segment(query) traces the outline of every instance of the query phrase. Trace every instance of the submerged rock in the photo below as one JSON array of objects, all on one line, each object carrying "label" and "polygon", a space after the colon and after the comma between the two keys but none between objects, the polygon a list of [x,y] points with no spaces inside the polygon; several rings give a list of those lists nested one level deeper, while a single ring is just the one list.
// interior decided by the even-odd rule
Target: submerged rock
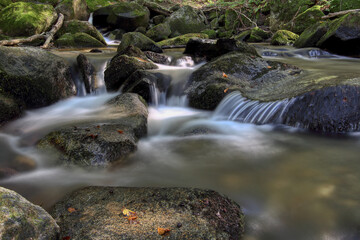
[{"label": "submerged rock", "polygon": [[148,111],[141,98],[135,94],[126,93],[118,96],[108,102],[108,109],[103,114],[101,119],[89,122],[78,123],[76,126],[68,126],[52,132],[39,141],[38,147],[43,150],[58,152],[58,162],[62,165],[74,165],[86,167],[105,167],[114,162],[120,162],[130,154],[136,150],[136,142],[147,133],[147,119]]},{"label": "submerged rock", "polygon": [[5,35],[12,36],[31,36],[35,34],[39,34],[45,31],[47,31],[56,20],[57,18],[57,14],[53,6],[45,4],[39,4],[24,2],[17,2],[9,5],[5,8],[1,10],[0,15],[0,28]]},{"label": "submerged rock", "polygon": [[62,0],[55,8],[58,13],[62,13],[64,15],[64,19],[67,20],[73,20],[73,19],[86,21],[89,19],[90,13],[88,12],[88,8],[86,0]]},{"label": "submerged rock", "polygon": [[93,24],[98,27],[109,27],[113,29],[122,29],[129,32],[134,30],[139,27],[147,27],[148,25],[150,14],[149,10],[145,7],[141,6],[134,2],[118,2],[118,3],[101,8],[97,9],[93,14]]},{"label": "submerged rock", "polygon": [[159,53],[163,52],[160,46],[159,46],[152,40],[143,34],[139,32],[130,32],[128,33],[127,33],[122,36],[122,40],[119,46],[118,47],[118,52],[122,51],[131,45],[137,47],[143,51],[151,51]]},{"label": "submerged rock", "polygon": [[61,99],[76,95],[75,94],[75,86],[73,81],[68,63],[63,59],[42,49],[26,47],[16,48],[4,47],[0,47],[0,80],[1,78],[0,85],[1,91],[12,97],[16,102],[23,103],[27,109],[47,106]]},{"label": "submerged rock", "polygon": [[205,21],[205,17],[197,12],[195,9],[190,6],[186,5],[185,5],[178,10],[172,13],[168,19],[165,21],[169,24],[171,31],[171,37],[175,37],[181,35],[189,33],[199,33],[203,30],[206,29]]},{"label": "submerged rock", "polygon": [[[71,236],[71,239],[162,239],[240,239],[244,231],[244,216],[238,204],[226,197],[214,191],[189,188],[137,188],[115,187],[88,187],[69,194],[65,199],[55,205],[51,212],[52,216],[56,219],[61,228],[61,233],[60,237]],[[136,212],[137,217],[131,225],[123,214],[125,208]],[[169,233],[163,236],[160,228],[169,229]],[[69,205],[77,211],[70,213],[67,209]]]},{"label": "submerged rock", "polygon": [[38,206],[31,203],[15,192],[4,188],[0,187],[0,239],[28,239],[51,240],[58,239],[59,231],[60,233],[59,227],[55,221],[45,210]]},{"label": "submerged rock", "polygon": [[85,89],[88,94],[92,92],[96,89],[95,82],[96,84],[96,72],[95,68],[89,61],[85,55],[81,54],[77,56],[77,63],[80,70],[81,77],[80,77],[83,83],[84,83]]}]

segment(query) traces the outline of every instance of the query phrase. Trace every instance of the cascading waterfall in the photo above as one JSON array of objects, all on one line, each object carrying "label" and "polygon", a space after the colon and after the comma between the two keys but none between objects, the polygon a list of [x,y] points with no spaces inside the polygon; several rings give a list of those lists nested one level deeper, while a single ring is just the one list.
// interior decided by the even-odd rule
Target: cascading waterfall
[{"label": "cascading waterfall", "polygon": [[253,101],[242,96],[240,92],[236,91],[231,93],[225,98],[221,102],[216,109],[213,115],[213,119],[220,120],[229,120],[242,122],[247,123],[261,124],[276,123],[282,123],[285,114],[289,106],[293,103],[295,98],[290,99],[286,99],[278,101],[268,102]]}]

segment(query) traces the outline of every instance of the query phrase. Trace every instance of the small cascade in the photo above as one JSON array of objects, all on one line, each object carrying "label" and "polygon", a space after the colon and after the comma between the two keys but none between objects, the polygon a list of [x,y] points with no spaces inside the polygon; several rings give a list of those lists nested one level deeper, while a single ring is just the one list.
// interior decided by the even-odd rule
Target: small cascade
[{"label": "small cascade", "polygon": [[93,13],[90,13],[90,15],[88,21],[92,26],[93,24]]},{"label": "small cascade", "polygon": [[213,115],[213,119],[220,120],[225,120],[237,121],[247,123],[261,124],[276,123],[282,123],[285,114],[289,106],[294,102],[294,98],[279,101],[267,102],[262,102],[250,100],[244,97],[238,91],[230,93],[226,98],[225,97],[216,109]]}]

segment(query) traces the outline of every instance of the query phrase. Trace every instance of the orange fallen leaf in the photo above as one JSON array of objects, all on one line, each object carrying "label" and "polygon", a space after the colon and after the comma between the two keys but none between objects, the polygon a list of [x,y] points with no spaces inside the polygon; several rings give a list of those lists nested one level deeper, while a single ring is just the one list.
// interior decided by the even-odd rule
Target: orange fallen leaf
[{"label": "orange fallen leaf", "polygon": [[89,137],[93,138],[91,139],[95,139],[99,136],[96,134],[90,134]]},{"label": "orange fallen leaf", "polygon": [[149,62],[141,58],[137,57],[135,57],[136,59],[142,62]]},{"label": "orange fallen leaf", "polygon": [[267,66],[268,70],[269,69],[273,68],[271,66]]},{"label": "orange fallen leaf", "polygon": [[97,125],[96,128],[100,128],[100,125]]},{"label": "orange fallen leaf", "polygon": [[225,78],[228,78],[228,75],[223,72],[222,76]]},{"label": "orange fallen leaf", "polygon": [[78,211],[74,208],[70,207],[66,210],[70,213],[72,213]]},{"label": "orange fallen leaf", "polygon": [[157,231],[158,229],[158,234],[162,236],[163,236],[170,233],[171,229],[163,228],[158,228]]},{"label": "orange fallen leaf", "polygon": [[125,133],[121,130],[118,130],[116,131],[120,134],[121,134]]},{"label": "orange fallen leaf", "polygon": [[230,88],[226,88],[224,91],[224,93],[227,93],[229,89]]}]

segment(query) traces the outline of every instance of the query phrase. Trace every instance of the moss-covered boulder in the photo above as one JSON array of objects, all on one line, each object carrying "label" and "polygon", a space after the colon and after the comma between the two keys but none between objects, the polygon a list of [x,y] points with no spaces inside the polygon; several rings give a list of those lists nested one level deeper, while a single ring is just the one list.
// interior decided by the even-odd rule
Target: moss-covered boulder
[{"label": "moss-covered boulder", "polygon": [[101,8],[97,9],[93,14],[93,24],[98,27],[109,27],[115,29],[122,29],[129,32],[134,30],[139,27],[147,27],[149,21],[150,13],[148,9],[134,2],[119,2],[119,3],[111,5]]},{"label": "moss-covered boulder", "polygon": [[101,33],[91,24],[87,21],[71,20],[69,21],[65,21],[63,25],[59,30],[56,35],[58,38],[66,33],[74,34],[79,33],[85,33],[89,35],[106,45],[106,42],[103,37]]},{"label": "moss-covered boulder", "polygon": [[198,13],[195,9],[190,6],[186,6],[188,5],[182,7],[178,10],[171,14],[169,18],[166,21],[170,26],[172,34],[169,36],[174,37],[189,33],[199,33],[203,30],[206,29],[205,20],[204,16]]},{"label": "moss-covered boulder", "polygon": [[18,102],[23,102],[26,108],[33,108],[46,106],[58,101],[61,99],[75,95],[75,86],[71,74],[70,67],[64,59],[41,49],[27,47],[19,48],[0,47],[0,87],[1,91],[14,99]]},{"label": "moss-covered boulder", "polygon": [[360,13],[351,13],[333,21],[329,25],[329,29],[325,35],[321,37],[321,38],[317,44],[318,47],[326,49],[337,54],[355,56],[360,54],[360,24],[359,26],[360,18]]},{"label": "moss-covered boulder", "polygon": [[295,1],[291,0],[270,0],[269,2],[271,14],[270,15],[270,27],[272,31],[277,31],[275,30],[283,29],[284,25],[284,24],[288,23],[293,19],[296,14],[298,15],[302,13],[306,10],[314,5],[314,1],[312,0],[299,0]]},{"label": "moss-covered boulder", "polygon": [[163,15],[157,15],[155,16],[150,20],[154,23],[153,24],[157,25],[163,23],[165,21],[166,17]]},{"label": "moss-covered boulder", "polygon": [[236,29],[240,24],[239,18],[238,15],[235,10],[231,9],[227,9],[225,13],[225,29],[226,31],[230,31],[232,32],[236,30]]},{"label": "moss-covered boulder", "polygon": [[204,34],[205,34],[211,39],[216,39],[217,37],[217,32],[215,30],[211,29],[206,29],[200,32]]},{"label": "moss-covered boulder", "polygon": [[314,6],[306,10],[297,16],[294,20],[294,21],[286,25],[286,28],[294,32],[295,33],[300,34],[307,28],[320,21],[324,14],[321,9],[321,6],[317,5]]},{"label": "moss-covered boulder", "polygon": [[[60,238],[71,235],[73,239],[178,239],[240,239],[244,231],[244,216],[239,205],[227,197],[214,191],[189,188],[136,188],[114,187],[88,187],[74,192],[68,195],[51,210],[51,214],[57,221],[62,231]],[[125,208],[134,211],[137,217],[134,221],[130,221],[122,214]],[[67,206],[73,207],[77,211],[72,213],[67,210]],[[160,228],[169,229],[167,234],[161,232]]]},{"label": "moss-covered boulder", "polygon": [[326,22],[318,22],[304,30],[297,40],[295,41],[294,46],[299,48],[310,47],[315,47],[319,41],[326,33],[329,29],[329,22],[325,21]]},{"label": "moss-covered boulder", "polygon": [[88,7],[88,8],[91,13],[97,10],[97,9],[111,5],[112,1],[110,0],[86,0]]},{"label": "moss-covered boulder", "polygon": [[353,9],[359,9],[360,7],[360,2],[357,0],[345,0],[347,1],[341,0],[331,0],[330,3],[330,11],[333,12],[343,11]]},{"label": "moss-covered boulder", "polygon": [[41,33],[49,29],[53,23],[57,20],[57,14],[53,6],[44,4],[40,4],[21,2],[17,2],[9,5],[5,8],[0,11],[0,28],[5,35],[12,36],[29,36]]},{"label": "moss-covered boulder", "polygon": [[244,96],[254,100],[269,101],[282,99],[297,93],[301,91],[296,83],[301,75],[303,77],[303,72],[299,69],[293,66],[271,61],[267,61],[256,54],[247,53],[247,52],[234,51],[221,56],[209,62],[201,67],[192,74],[188,83],[188,87],[185,91],[188,97],[190,106],[202,109],[211,110],[215,108],[219,103],[229,92],[237,90],[241,92]]},{"label": "moss-covered boulder", "polygon": [[142,58],[129,56],[127,55],[123,55],[120,53],[115,56],[111,61],[109,65],[105,71],[105,84],[108,91],[117,91],[120,87],[131,74],[138,70],[153,69],[158,69],[157,65],[156,65],[151,62],[147,60]]},{"label": "moss-covered boulder", "polygon": [[59,227],[54,219],[43,209],[39,206],[33,204],[15,192],[4,188],[0,187],[0,239],[37,239],[41,240],[50,239],[57,239],[60,231]]},{"label": "moss-covered boulder", "polygon": [[207,34],[203,33],[188,33],[190,34],[185,34],[180,36],[164,40],[157,43],[160,46],[185,46],[190,39],[193,38],[198,38],[207,39],[209,38]]},{"label": "moss-covered boulder", "polygon": [[0,0],[0,11],[4,8],[11,4],[13,2],[10,0]]},{"label": "moss-covered boulder", "polygon": [[256,27],[251,29],[249,38],[245,41],[250,42],[262,42],[271,37],[271,33],[263,30],[264,29],[258,28],[260,27]]},{"label": "moss-covered boulder", "polygon": [[56,46],[60,48],[81,48],[100,47],[105,47],[106,45],[95,38],[86,33],[77,33],[73,34],[69,33],[66,33],[63,35],[55,41]]},{"label": "moss-covered boulder", "polygon": [[86,0],[62,0],[55,8],[58,13],[62,13],[64,16],[65,20],[74,20],[72,19],[87,21],[90,15],[87,4]]},{"label": "moss-covered boulder", "polygon": [[146,36],[153,40],[157,42],[168,38],[171,33],[171,30],[169,25],[170,24],[164,23],[157,25],[153,27],[146,32]]},{"label": "moss-covered boulder", "polygon": [[271,44],[274,45],[290,45],[294,44],[294,43],[299,37],[300,36],[290,31],[284,30],[278,30],[273,36],[271,40]]},{"label": "moss-covered boulder", "polygon": [[15,101],[15,99],[11,97],[3,95],[0,92],[0,125],[1,125],[6,122],[19,116],[21,112],[21,107],[19,103]]},{"label": "moss-covered boulder", "polygon": [[127,33],[122,36],[122,40],[119,46],[118,47],[118,52],[122,51],[128,47],[128,46],[132,45],[137,47],[143,51],[151,51],[159,53],[162,53],[162,48],[158,45],[152,40],[143,34],[138,32],[130,32],[128,33]]},{"label": "moss-covered boulder", "polygon": [[103,111],[102,118],[88,122],[78,122],[74,129],[74,125],[63,127],[50,133],[40,140],[37,146],[44,151],[52,151],[58,154],[58,164],[63,165],[89,167],[104,167],[108,166],[112,163],[124,160],[127,156],[135,151],[137,147],[136,142],[147,133],[147,119],[148,111],[142,99],[136,94],[125,93],[118,96],[111,100],[107,104],[107,109]]}]

